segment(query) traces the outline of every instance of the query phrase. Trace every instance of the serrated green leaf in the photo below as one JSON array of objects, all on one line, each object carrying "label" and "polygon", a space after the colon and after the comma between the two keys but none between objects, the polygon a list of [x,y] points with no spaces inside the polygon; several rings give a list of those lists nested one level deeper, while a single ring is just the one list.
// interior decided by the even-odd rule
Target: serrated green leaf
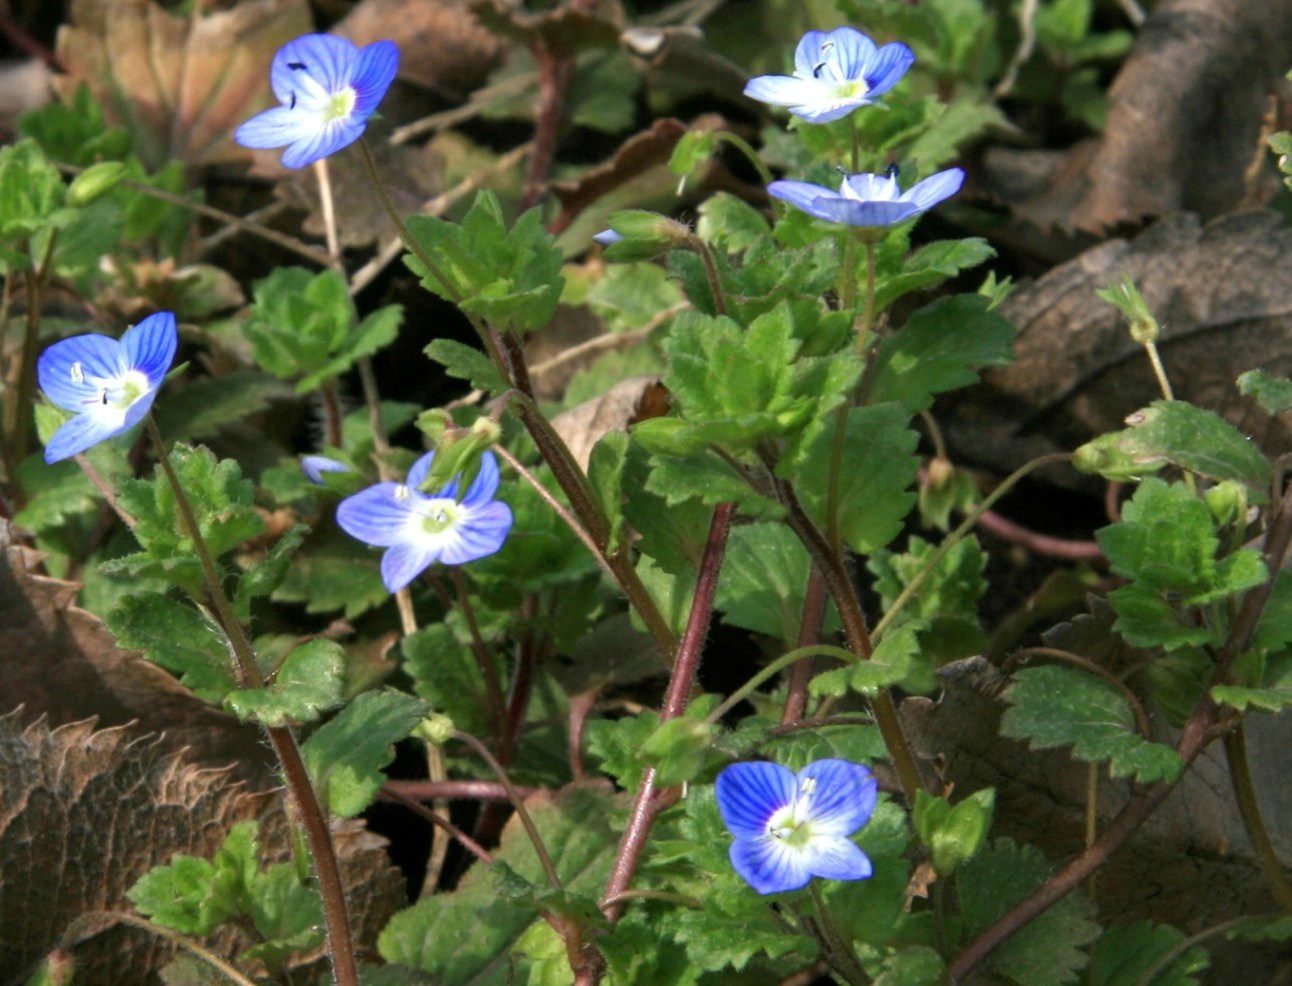
[{"label": "serrated green leaf", "polygon": [[730,533],[715,604],[723,613],[725,623],[769,636],[791,647],[797,638],[811,562],[806,549],[794,534],[782,524],[756,523],[735,527]]},{"label": "serrated green leaf", "polygon": [[497,394],[506,389],[506,384],[496,367],[481,351],[455,340],[442,338],[432,341],[424,351],[429,358],[441,364],[450,376],[468,381],[472,387],[490,394]]},{"label": "serrated green leaf", "polygon": [[1113,777],[1134,776],[1139,782],[1175,781],[1183,767],[1180,758],[1170,747],[1145,740],[1136,730],[1135,716],[1128,700],[1110,684],[1087,672],[1063,666],[1049,666],[1018,671],[1002,697],[1011,706],[1001,719],[1001,735],[1027,740],[1033,750],[1072,745],[1074,757],[1089,762],[1108,762]]},{"label": "serrated green leaf", "polygon": [[143,649],[149,660],[180,676],[181,682],[204,700],[219,704],[234,687],[228,643],[216,624],[192,605],[157,593],[125,596],[108,617],[109,625],[121,646]]},{"label": "serrated green leaf", "polygon": [[978,379],[978,368],[1008,365],[1011,360],[1015,330],[1012,324],[989,306],[989,299],[978,295],[956,295],[933,302],[914,313],[901,328],[885,337],[877,349],[875,375],[869,391],[869,402],[875,404],[898,400],[910,414],[928,408],[935,394],[969,385]]},{"label": "serrated green leaf", "polygon": [[640,329],[656,321],[662,313],[681,306],[684,300],[681,289],[658,264],[641,262],[613,264],[607,267],[605,275],[588,290],[585,301],[589,308],[606,321],[611,332],[624,332]]},{"label": "serrated green leaf", "polygon": [[1147,473],[1168,463],[1219,482],[1229,480],[1244,484],[1251,502],[1259,504],[1268,500],[1271,472],[1270,462],[1243,434],[1214,412],[1185,402],[1161,400],[1129,416],[1130,428],[1098,440],[1104,447],[1099,458],[1086,453],[1087,470],[1102,471],[1101,460],[1113,455],[1120,476],[1133,467]]},{"label": "serrated green leaf", "polygon": [[938,986],[945,981],[946,968],[941,956],[932,948],[920,944],[900,949],[884,958],[880,972],[873,981],[873,986]]},{"label": "serrated green leaf", "polygon": [[390,690],[363,693],[350,702],[343,710],[313,733],[302,747],[302,752],[316,791],[331,813],[343,817],[353,817],[369,806],[386,778],[382,771],[394,757],[394,744],[408,737],[417,723],[429,713],[429,706],[414,696]]},{"label": "serrated green leaf", "polygon": [[252,599],[268,595],[281,584],[297,551],[309,530],[305,525],[294,525],[277,540],[263,558],[250,569],[239,576],[233,603],[239,619],[248,619],[250,615],[250,603]]},{"label": "serrated green leaf", "polygon": [[286,962],[293,954],[308,951],[322,944],[324,917],[322,904],[317,891],[303,881],[300,869],[294,862],[272,864],[262,872],[254,872],[249,882],[250,905],[248,909],[260,941],[240,954],[241,961],[262,961],[272,970],[282,971]]},{"label": "serrated green leaf", "polygon": [[487,735],[492,725],[488,711],[483,677],[469,642],[458,638],[449,621],[428,625],[403,638],[400,645],[406,673],[411,676],[416,693],[431,704],[436,710],[451,717],[457,728],[474,735]]},{"label": "serrated green leaf", "polygon": [[645,765],[637,755],[642,745],[659,725],[658,715],[652,712],[642,712],[636,715],[613,719],[593,719],[585,727],[585,739],[589,752],[601,761],[600,769],[625,790],[632,791],[638,787]]},{"label": "serrated green leaf", "polygon": [[[1023,986],[1066,986],[1077,981],[1077,973],[1087,965],[1088,957],[1081,949],[1099,935],[1100,928],[1093,920],[1095,905],[1079,891],[1066,896],[1005,940],[984,964]],[[965,925],[966,941],[980,933],[1015,905],[1041,886],[1051,874],[1051,867],[1037,849],[1000,840],[961,866],[955,884]]]},{"label": "serrated green leaf", "polygon": [[700,208],[700,217],[697,227],[697,236],[728,254],[740,254],[769,236],[771,229],[761,212],[742,199],[728,192],[719,192],[706,198]]},{"label": "serrated green leaf", "polygon": [[962,271],[979,265],[996,256],[996,252],[985,239],[976,237],[957,240],[939,241],[927,244],[903,257],[901,272],[880,278],[876,286],[874,306],[876,311],[883,311],[897,299],[912,291],[934,286],[956,275]]},{"label": "serrated green leaf", "polygon": [[338,532],[326,537],[313,539],[307,547],[295,556],[282,583],[270,595],[275,602],[302,603],[310,614],[342,611],[347,619],[352,619],[388,600],[390,596],[383,583],[373,553],[366,545]]},{"label": "serrated green leaf", "polygon": [[1254,397],[1260,406],[1270,415],[1279,415],[1292,408],[1292,381],[1282,377],[1278,377],[1261,370],[1251,370],[1240,375],[1237,380],[1240,393],[1246,396]]},{"label": "serrated green leaf", "polygon": [[[478,865],[471,869],[453,892],[427,897],[392,918],[379,938],[378,947],[383,958],[437,976],[456,986],[505,986],[525,963],[513,953],[517,942],[535,919],[533,908],[522,902],[499,897],[491,867]],[[567,892],[593,899],[603,891],[619,838],[609,822],[617,807],[614,799],[601,791],[575,786],[541,801],[531,799],[528,808]],[[542,885],[547,882],[533,849],[521,826],[513,820],[507,827],[495,856],[531,884]]]},{"label": "serrated green leaf", "polygon": [[360,359],[371,356],[395,340],[402,322],[403,316],[402,305],[390,305],[372,312],[361,321],[357,327],[347,332],[338,345],[332,348],[327,359],[302,378],[296,385],[296,393],[301,394],[314,390],[327,380],[345,373]]},{"label": "serrated green leaf", "polygon": [[235,690],[226,697],[225,706],[242,720],[254,718],[266,726],[275,727],[317,719],[321,712],[339,705],[343,699],[345,655],[339,644],[327,639],[314,639],[305,642],[290,652],[279,668],[273,682],[261,688]]},{"label": "serrated green leaf", "polygon": [[899,683],[910,676],[920,649],[918,631],[923,625],[917,622],[896,629],[886,634],[875,649],[870,659],[849,664],[843,667],[819,673],[809,683],[809,692],[814,695],[842,696],[850,691],[872,696],[876,691]]},{"label": "serrated green leaf", "polygon": [[1180,954],[1146,981],[1143,977],[1186,939],[1184,933],[1171,926],[1141,921],[1108,929],[1094,945],[1086,980],[1087,986],[1197,986],[1198,980],[1194,974],[1206,971],[1211,963],[1204,947],[1196,946]]},{"label": "serrated green leaf", "polygon": [[[683,456],[657,453],[652,456],[652,468],[647,481],[647,489],[662,496],[669,505],[673,506],[693,498],[711,506],[724,502],[736,502],[741,513],[761,520],[773,520],[784,516],[784,506],[755,492],[727,461],[712,452],[706,451],[700,454]],[[644,422],[633,429],[634,437],[646,437],[642,427],[653,422]],[[649,441],[642,441],[643,445],[650,448]],[[654,419],[661,422],[669,419]]]},{"label": "serrated green leaf", "polygon": [[233,826],[213,861],[185,855],[174,856],[168,865],[155,867],[138,880],[127,892],[127,896],[144,915],[159,924],[184,933],[203,936],[211,933],[230,917],[245,909],[248,902],[248,884],[257,866],[257,821],[244,821]]},{"label": "serrated green leaf", "polygon": [[460,224],[424,215],[409,216],[407,227],[420,252],[430,258],[435,268],[429,271],[415,253],[406,254],[405,261],[428,290],[493,323],[525,332],[547,324],[553,315],[564,283],[560,271],[563,256],[544,227],[540,209],[529,209],[508,231],[497,196],[490,191],[481,192]]},{"label": "serrated green leaf", "polygon": [[884,547],[896,537],[916,498],[912,489],[918,470],[918,460],[913,454],[919,438],[909,426],[906,412],[897,403],[849,408],[841,461],[845,464],[838,479],[834,523],[826,515],[835,430],[834,425],[820,430],[813,441],[800,452],[794,462],[781,461],[777,472],[792,483],[809,517],[822,529],[837,529],[844,543],[863,555]]}]

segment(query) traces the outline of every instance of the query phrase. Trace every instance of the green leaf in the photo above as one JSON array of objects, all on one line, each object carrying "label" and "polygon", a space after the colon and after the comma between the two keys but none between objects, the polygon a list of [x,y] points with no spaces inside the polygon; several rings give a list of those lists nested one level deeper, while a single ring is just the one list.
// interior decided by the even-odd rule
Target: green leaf
[{"label": "green leaf", "polygon": [[1185,402],[1162,400],[1129,416],[1130,427],[1080,449],[1075,463],[1082,471],[1103,473],[1103,462],[1111,458],[1120,477],[1133,467],[1141,474],[1154,471],[1170,464],[1216,481],[1231,480],[1245,485],[1252,503],[1263,503],[1269,496],[1271,464],[1244,435],[1214,412]]},{"label": "green leaf", "polygon": [[699,210],[700,216],[697,228],[697,235],[706,242],[729,254],[741,253],[768,237],[771,231],[763,213],[742,199],[728,192],[718,192],[705,199]]},{"label": "green leaf", "polygon": [[823,529],[837,528],[842,540],[858,553],[868,554],[886,545],[901,532],[903,521],[917,499],[911,488],[918,472],[918,459],[913,454],[919,438],[908,425],[906,412],[897,403],[849,408],[841,461],[846,464],[838,479],[834,521],[826,515],[835,430],[833,426],[818,430],[815,439],[800,452],[791,464],[783,460],[777,472],[791,482],[810,518]]},{"label": "green leaf", "polygon": [[[377,943],[382,958],[437,976],[456,986],[503,986],[524,973],[525,962],[513,953],[524,932],[537,920],[530,902],[499,896],[493,867],[478,865],[471,869],[453,892],[427,897],[390,919]],[[594,900],[603,891],[619,837],[610,822],[619,805],[604,792],[587,787],[571,787],[549,797],[529,800],[528,808],[568,895]],[[531,885],[546,886],[545,874],[521,825],[512,819],[494,856]]]},{"label": "green leaf", "polygon": [[492,726],[488,711],[483,675],[471,648],[470,640],[459,637],[455,630],[460,624],[459,620],[450,620],[430,624],[403,638],[400,645],[406,673],[412,677],[414,690],[437,710],[452,718],[457,728],[474,735],[487,735]]},{"label": "green leaf", "polygon": [[978,379],[977,368],[1007,365],[1012,360],[1013,325],[997,312],[990,309],[989,299],[979,295],[958,295],[938,300],[916,311],[899,330],[885,337],[877,349],[875,375],[869,391],[869,403],[900,402],[910,414],[928,408],[934,394],[967,386]]},{"label": "green leaf", "polygon": [[725,623],[769,636],[791,647],[796,640],[803,613],[804,598],[811,562],[806,549],[795,535],[783,524],[756,523],[734,527],[730,534],[715,604],[723,612]]},{"label": "green leaf", "polygon": [[296,388],[297,394],[310,392],[318,387],[325,381],[346,372],[360,359],[371,356],[395,340],[402,322],[404,309],[398,305],[390,305],[374,311],[362,320],[356,328],[347,334],[340,344],[331,350],[329,358],[298,382]]},{"label": "green leaf", "polygon": [[213,620],[190,604],[156,593],[124,596],[108,618],[108,624],[122,647],[143,649],[149,660],[179,675],[182,683],[207,702],[220,703],[234,687],[230,664],[232,660],[226,639]]},{"label": "green leaf", "polygon": [[1292,408],[1292,381],[1282,377],[1278,377],[1261,370],[1251,370],[1239,376],[1237,382],[1241,394],[1254,397],[1259,405],[1270,415],[1279,415]]},{"label": "green leaf", "polygon": [[[258,364],[278,377],[291,380],[310,377],[328,365],[331,358],[345,348],[353,330],[355,312],[344,277],[331,269],[315,273],[299,267],[279,267],[253,287],[253,303],[242,331],[252,343],[253,353]],[[312,388],[298,386],[298,393]],[[317,377],[310,387],[317,386]]]},{"label": "green leaf", "polygon": [[809,690],[812,695],[842,696],[850,691],[865,695],[873,695],[879,690],[902,682],[911,677],[915,670],[920,653],[918,631],[923,624],[913,623],[888,632],[876,647],[870,659],[848,664],[840,668],[819,673],[810,681]]},{"label": "green leaf", "polygon": [[647,710],[638,714],[615,719],[593,719],[586,724],[585,735],[588,751],[601,761],[600,770],[611,777],[623,790],[632,791],[638,787],[645,765],[638,755],[642,745],[660,725],[658,715]]},{"label": "green leaf", "polygon": [[258,849],[258,821],[244,821],[233,826],[213,861],[180,854],[174,857],[169,865],[154,867],[127,891],[127,896],[144,915],[159,924],[187,934],[208,935],[229,918],[245,910],[249,902],[248,885],[256,872]]},{"label": "green leaf", "polygon": [[932,948],[920,944],[902,948],[885,957],[882,966],[882,970],[873,981],[873,986],[938,986],[945,982],[946,968],[941,956]]},{"label": "green leaf", "polygon": [[496,367],[482,352],[461,342],[445,338],[433,340],[425,349],[426,356],[443,366],[450,376],[468,381],[472,387],[490,394],[497,394],[506,389],[506,384]]},{"label": "green leaf", "polygon": [[289,653],[271,683],[262,688],[231,691],[225,700],[226,708],[243,720],[252,718],[269,727],[279,727],[295,722],[308,722],[318,718],[321,712],[340,704],[343,698],[345,655],[339,644],[327,639],[314,639],[301,644]]},{"label": "green leaf", "polygon": [[307,613],[314,614],[342,611],[347,619],[352,619],[388,600],[390,596],[383,583],[375,559],[379,557],[367,546],[339,532],[313,538],[303,551],[295,556],[283,581],[270,595],[275,602],[303,603]]},{"label": "green leaf", "polygon": [[331,813],[343,817],[353,817],[369,806],[386,778],[382,771],[394,757],[393,744],[407,738],[415,727],[429,712],[428,705],[413,696],[390,690],[363,693],[350,702],[343,710],[312,734],[301,749],[316,791]]},{"label": "green leaf", "polygon": [[[784,506],[769,498],[755,492],[731,464],[716,454],[707,450],[697,455],[679,456],[655,453],[652,457],[652,469],[647,480],[647,489],[662,496],[671,507],[693,498],[711,506],[724,502],[735,502],[742,514],[765,520],[779,519],[785,512]],[[634,428],[634,438],[641,437],[641,426]]]},{"label": "green leaf", "polygon": [[250,603],[252,599],[271,594],[282,582],[297,551],[309,529],[303,525],[295,525],[284,533],[273,545],[264,557],[249,570],[239,576],[233,602],[237,615],[244,620],[250,618]]},{"label": "green leaf", "polygon": [[[422,280],[423,286],[438,296],[455,303],[465,311],[502,326],[525,332],[542,326],[551,320],[562,290],[562,254],[544,228],[540,209],[529,209],[508,231],[497,196],[490,191],[481,192],[460,224],[425,215],[410,216],[406,225],[418,248],[404,257],[406,263]],[[428,256],[435,268],[428,270],[416,254]]]},{"label": "green leaf", "polygon": [[608,266],[604,274],[588,291],[584,300],[590,309],[606,321],[607,327],[611,332],[623,332],[641,329],[655,322],[661,314],[680,307],[685,299],[677,283],[657,263],[635,263],[616,263]]},{"label": "green leaf", "polygon": [[1171,926],[1141,921],[1108,929],[1094,945],[1086,980],[1087,986],[1196,986],[1199,981],[1194,974],[1205,972],[1210,964],[1208,953],[1200,946],[1189,948],[1169,962],[1146,981],[1143,977],[1187,939],[1184,933]]},{"label": "green leaf", "polygon": [[[1005,940],[986,961],[985,966],[1024,986],[1066,986],[1077,981],[1077,973],[1089,962],[1082,948],[1098,936],[1101,928],[1093,922],[1094,904],[1079,891],[1064,897]],[[1041,886],[1051,874],[1051,868],[1038,849],[1000,840],[961,866],[955,884],[965,925],[965,940],[972,939]]]},{"label": "green leaf", "polygon": [[1107,761],[1113,777],[1132,776],[1140,782],[1175,781],[1183,767],[1179,757],[1170,747],[1148,741],[1137,732],[1134,713],[1128,700],[1114,686],[1087,672],[1061,665],[1020,670],[1002,697],[1010,704],[1001,721],[1001,735],[1027,740],[1033,750],[1072,745],[1075,758],[1089,762]]},{"label": "green leaf", "polygon": [[289,958],[295,953],[308,951],[322,944],[324,916],[321,899],[316,889],[303,881],[301,869],[294,861],[272,864],[262,872],[254,871],[249,878],[249,912],[260,941],[240,954],[241,961],[260,961],[281,973]]},{"label": "green leaf", "polygon": [[958,274],[962,271],[979,265],[996,256],[996,251],[984,239],[975,237],[958,240],[939,241],[927,244],[903,257],[901,272],[883,277],[877,282],[875,296],[875,311],[884,311],[897,299],[912,291],[934,286]]}]

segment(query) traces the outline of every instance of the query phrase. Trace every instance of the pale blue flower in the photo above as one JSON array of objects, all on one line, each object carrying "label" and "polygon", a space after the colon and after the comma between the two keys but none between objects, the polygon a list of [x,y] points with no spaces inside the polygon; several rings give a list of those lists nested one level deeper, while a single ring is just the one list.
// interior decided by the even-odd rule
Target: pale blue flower
[{"label": "pale blue flower", "polygon": [[444,489],[430,495],[419,491],[428,474],[435,454],[431,451],[417,460],[410,470],[405,483],[381,482],[341,501],[337,509],[337,522],[348,534],[371,545],[387,548],[381,563],[382,580],[392,593],[406,586],[433,562],[454,565],[471,561],[496,553],[501,547],[514,521],[508,505],[493,499],[499,484],[499,471],[495,457],[489,452],[483,453],[478,474],[462,498],[457,499],[461,476],[455,476]]},{"label": "pale blue flower", "polygon": [[914,62],[915,56],[905,44],[891,43],[879,47],[865,34],[850,27],[842,27],[830,32],[810,31],[799,42],[795,55],[794,76],[768,75],[751,79],[744,90],[745,95],[772,105],[788,107],[792,113],[813,124],[826,123],[843,117],[858,107],[872,103],[896,84]]},{"label": "pale blue flower", "polygon": [[846,176],[838,192],[813,183],[784,180],[772,182],[768,187],[769,194],[791,204],[817,218],[856,227],[882,228],[900,223],[916,216],[956,193],[963,184],[965,173],[962,169],[952,168],[926,178],[903,193],[894,173],[875,174],[863,173]]},{"label": "pale blue flower", "polygon": [[277,52],[271,66],[271,86],[281,105],[268,109],[242,124],[233,135],[236,142],[249,148],[287,148],[282,157],[283,166],[298,169],[326,157],[360,139],[368,121],[396,76],[400,52],[393,41],[379,41],[360,49],[348,40],[328,34],[309,34],[290,41]]},{"label": "pale blue flower", "polygon": [[592,238],[595,242],[604,247],[609,247],[625,239],[624,235],[611,229],[606,229],[594,234]]},{"label": "pale blue flower", "polygon": [[61,425],[45,448],[45,461],[51,463],[71,457],[136,426],[149,411],[156,393],[172,363],[177,347],[177,327],[174,313],[160,311],[127,330],[119,341],[97,333],[64,339],[47,348],[36,363],[40,387],[53,404],[76,415]]},{"label": "pale blue flower", "polygon": [[848,837],[868,823],[877,802],[877,781],[865,766],[838,759],[825,759],[812,762],[796,775],[783,766],[767,762],[745,762],[728,765],[717,777],[715,792],[722,819],[735,837],[728,854],[735,871],[762,895],[803,888],[814,876],[826,879],[855,880],[871,877],[873,870],[869,857]]}]

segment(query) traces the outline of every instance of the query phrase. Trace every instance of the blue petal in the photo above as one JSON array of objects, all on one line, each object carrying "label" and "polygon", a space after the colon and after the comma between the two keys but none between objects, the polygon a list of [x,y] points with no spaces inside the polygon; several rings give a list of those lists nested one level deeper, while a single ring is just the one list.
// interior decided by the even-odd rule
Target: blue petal
[{"label": "blue petal", "polygon": [[350,119],[334,121],[311,132],[290,145],[281,158],[284,168],[300,168],[311,164],[336,152],[353,143],[361,137],[365,129],[363,122]]},{"label": "blue petal", "polygon": [[173,312],[159,312],[146,318],[126,331],[121,340],[130,368],[141,372],[147,377],[152,388],[159,387],[173,361],[177,346],[177,335],[176,318]]},{"label": "blue petal", "polygon": [[836,197],[833,201],[818,203],[818,209],[813,214],[831,221],[861,228],[881,228],[897,224],[918,215],[923,210],[911,203],[899,201],[889,202],[863,202]]},{"label": "blue petal", "polygon": [[308,139],[320,130],[317,115],[303,109],[290,109],[285,105],[266,110],[240,125],[235,132],[234,139],[239,145],[250,148],[263,149],[284,147],[299,141]]},{"label": "blue petal", "polygon": [[859,97],[839,98],[832,98],[809,104],[790,107],[790,112],[800,117],[809,123],[818,124],[828,123],[846,116],[854,110],[868,103],[868,99]]},{"label": "blue petal", "polygon": [[611,229],[607,229],[593,235],[592,239],[603,247],[608,247],[618,242],[622,241],[625,237],[621,234]]},{"label": "blue petal", "polygon": [[808,856],[803,850],[791,847],[786,841],[764,835],[757,837],[735,839],[729,850],[729,857],[735,871],[761,895],[800,889],[810,881],[812,873],[807,864]]},{"label": "blue petal", "polygon": [[755,761],[731,764],[720,772],[715,783],[715,795],[720,812],[727,827],[737,839],[765,836],[770,817],[794,800],[797,788],[793,773],[781,765],[769,762]]},{"label": "blue petal", "polygon": [[312,95],[310,87],[311,82],[330,94],[337,92],[350,84],[358,56],[358,49],[349,41],[329,34],[310,34],[288,41],[276,54],[271,65],[271,86],[280,103],[290,104],[292,95]]},{"label": "blue petal", "polygon": [[413,490],[419,490],[425,482],[435,457],[435,452],[431,451],[422,455],[414,462],[407,475],[406,482],[409,488]]},{"label": "blue petal", "polygon": [[829,67],[826,71],[833,71],[833,76],[839,80],[854,80],[863,78],[876,56],[876,46],[873,40],[861,32],[851,27],[842,27],[830,32],[827,40],[833,44],[826,56]]},{"label": "blue petal", "polygon": [[966,173],[960,168],[952,168],[933,175],[918,183],[902,195],[902,200],[916,205],[921,212],[957,193],[962,186]]},{"label": "blue petal", "polygon": [[841,188],[841,197],[852,200],[877,202],[905,200],[896,179],[883,174],[857,173],[846,178]]},{"label": "blue petal", "polygon": [[496,553],[502,546],[513,524],[513,516],[509,506],[500,502],[494,502],[470,510],[452,532],[452,536],[445,541],[439,553],[439,559],[445,564],[462,564]]},{"label": "blue petal", "polygon": [[[62,408],[79,413],[99,399],[102,390],[91,378],[111,379],[118,377],[127,369],[124,351],[118,341],[102,334],[87,334],[59,341],[48,347],[38,359],[37,371],[40,387],[53,403]],[[78,374],[82,382],[75,382],[72,367],[80,363]]]},{"label": "blue petal", "polygon": [[383,555],[381,566],[382,580],[389,592],[394,593],[407,586],[431,564],[436,560],[438,553],[436,548],[417,543],[404,541],[393,545]]},{"label": "blue petal", "polygon": [[867,98],[872,99],[888,91],[899,82],[915,60],[915,55],[907,45],[894,42],[882,46],[866,68],[864,77],[868,87]]},{"label": "blue petal", "polygon": [[84,451],[122,431],[120,413],[105,414],[88,411],[79,414],[67,421],[59,428],[46,446],[44,455],[46,463],[55,463]]},{"label": "blue petal", "polygon": [[839,194],[825,187],[801,181],[781,180],[770,183],[767,189],[770,195],[787,202],[817,218],[832,219],[832,214],[823,211],[821,203],[842,199]]},{"label": "blue petal", "polygon": [[366,120],[375,110],[396,77],[399,63],[399,50],[393,41],[383,40],[368,45],[360,51],[351,82],[357,96],[353,114],[360,121]]},{"label": "blue petal", "polygon": [[[389,547],[404,540],[404,531],[413,512],[412,499],[402,499],[395,496],[398,485],[392,482],[382,482],[342,500],[337,509],[337,522],[348,534],[368,544],[380,547]],[[410,491],[409,496],[421,496]]]},{"label": "blue petal", "polygon": [[499,468],[495,456],[489,450],[482,453],[479,471],[462,499],[462,503],[467,506],[477,506],[485,503],[492,499],[499,486]]},{"label": "blue petal", "polygon": [[819,65],[827,60],[827,53],[823,53],[822,47],[829,38],[828,33],[818,30],[807,31],[796,47],[795,56],[795,74],[801,78],[808,79],[814,78],[815,71]]},{"label": "blue petal", "polygon": [[325,456],[317,455],[303,456],[300,462],[302,471],[311,482],[320,485],[324,484],[323,474],[327,472],[346,472],[351,471],[351,467],[345,463]]},{"label": "blue petal", "polygon": [[753,78],[746,85],[744,92],[746,96],[772,105],[790,107],[802,105],[813,106],[830,99],[832,88],[826,84],[812,79],[802,79],[786,76],[767,75]]},{"label": "blue petal", "polygon": [[854,833],[868,822],[874,810],[878,794],[877,783],[871,771],[862,765],[839,759],[824,759],[811,763],[799,772],[796,778],[802,801],[801,818],[809,822],[814,834],[843,837]]},{"label": "blue petal", "polygon": [[814,875],[825,879],[844,880],[856,880],[869,878],[873,873],[873,867],[870,860],[860,848],[845,837],[813,837],[801,850],[803,866]]},{"label": "blue petal", "polygon": [[152,406],[157,393],[155,389],[147,392],[136,399],[125,411],[122,421],[115,431],[119,434],[126,432],[141,422]]}]

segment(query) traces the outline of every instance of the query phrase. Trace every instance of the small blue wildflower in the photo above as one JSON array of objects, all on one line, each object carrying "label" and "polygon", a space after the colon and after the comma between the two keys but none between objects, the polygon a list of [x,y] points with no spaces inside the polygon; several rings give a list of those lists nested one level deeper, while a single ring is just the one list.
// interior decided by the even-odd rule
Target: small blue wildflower
[{"label": "small blue wildflower", "polygon": [[329,472],[350,472],[351,468],[347,463],[321,455],[309,455],[301,458],[300,463],[301,469],[309,480],[316,485],[325,485],[323,474]]},{"label": "small blue wildflower", "polygon": [[848,837],[868,823],[877,802],[877,782],[867,767],[840,759],[822,759],[808,765],[796,775],[782,765],[766,762],[741,762],[726,767],[717,777],[715,795],[723,820],[736,839],[728,850],[733,869],[761,895],[803,888],[815,876],[826,879],[855,880],[871,877],[873,870],[868,856]]},{"label": "small blue wildflower", "polygon": [[483,453],[478,474],[460,501],[457,497],[461,476],[455,476],[445,488],[431,495],[418,491],[428,474],[434,455],[433,451],[415,461],[404,484],[381,482],[341,501],[336,512],[339,525],[350,535],[371,545],[387,548],[381,563],[382,580],[392,594],[407,585],[432,563],[460,564],[491,555],[500,549],[514,521],[508,505],[493,499],[499,484],[499,471],[495,457],[489,452]]},{"label": "small blue wildflower", "polygon": [[37,362],[38,385],[53,404],[76,415],[60,426],[45,448],[45,459],[49,464],[71,457],[136,426],[149,411],[156,393],[172,363],[177,347],[177,330],[175,314],[160,311],[127,330],[119,341],[97,333],[63,339],[46,349]]},{"label": "small blue wildflower", "polygon": [[878,47],[868,36],[851,27],[842,27],[830,32],[810,31],[799,42],[795,55],[794,76],[769,75],[750,79],[744,91],[745,95],[768,104],[786,107],[809,123],[822,124],[844,117],[856,108],[872,103],[899,82],[916,58],[905,44],[891,43]]},{"label": "small blue wildflower", "polygon": [[769,194],[791,204],[817,218],[856,227],[881,228],[895,225],[920,214],[957,192],[963,184],[965,173],[962,169],[952,168],[930,176],[903,193],[894,174],[853,174],[844,179],[839,192],[809,182],[782,180],[771,183],[768,187]]},{"label": "small blue wildflower", "polygon": [[592,239],[597,243],[603,247],[608,247],[625,239],[624,235],[611,229],[605,229],[593,235]]},{"label": "small blue wildflower", "polygon": [[328,34],[309,34],[290,41],[277,52],[271,66],[271,85],[281,105],[268,109],[242,124],[233,135],[236,142],[248,148],[287,148],[282,157],[283,166],[298,169],[326,157],[360,139],[367,122],[396,76],[399,59],[398,47],[391,41],[379,41],[360,49],[348,40]]}]

